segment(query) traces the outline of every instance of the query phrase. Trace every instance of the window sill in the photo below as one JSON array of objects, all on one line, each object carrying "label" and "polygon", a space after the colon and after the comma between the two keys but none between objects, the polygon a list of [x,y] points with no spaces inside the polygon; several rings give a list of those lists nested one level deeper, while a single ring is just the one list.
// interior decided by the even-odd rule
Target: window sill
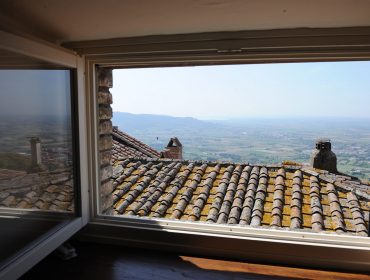
[{"label": "window sill", "polygon": [[84,240],[143,248],[147,248],[207,256],[220,257],[257,262],[265,262],[275,264],[281,264],[296,265],[319,268],[336,268],[340,267],[347,270],[367,271],[370,264],[370,244],[367,237],[333,235],[265,229],[206,224],[193,222],[183,222],[159,219],[152,219],[125,217],[105,217],[101,216],[90,223],[80,232],[79,237]]}]

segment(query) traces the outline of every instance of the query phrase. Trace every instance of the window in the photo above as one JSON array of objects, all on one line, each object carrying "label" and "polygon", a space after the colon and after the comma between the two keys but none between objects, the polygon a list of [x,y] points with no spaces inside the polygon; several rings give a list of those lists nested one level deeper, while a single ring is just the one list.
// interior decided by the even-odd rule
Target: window
[{"label": "window", "polygon": [[[370,154],[355,152],[353,146],[362,151],[367,150],[369,116],[364,102],[369,86],[364,74],[370,66],[368,62],[329,62],[319,63],[213,66],[114,70],[113,108],[125,108],[130,112],[113,112],[113,212],[118,216],[198,222],[200,227],[205,222],[234,227],[258,226],[264,228],[279,228],[283,230],[321,232],[367,236],[369,209],[367,202],[367,183],[355,178],[353,173],[363,170],[362,179],[369,180],[370,168],[366,159]],[[327,135],[333,141],[320,139],[315,151],[315,140]],[[361,212],[358,216],[350,203],[356,203]],[[356,183],[357,187],[350,191],[345,187]],[[346,169],[350,161],[355,165],[351,170]],[[351,104],[345,101],[352,98]],[[361,215],[362,221],[357,220]]]},{"label": "window", "polygon": [[13,69],[2,69],[0,73],[0,89],[2,101],[0,105],[0,174],[0,186],[1,244],[0,267],[6,264],[9,259],[28,247],[43,236],[79,215],[78,205],[76,197],[77,192],[76,153],[72,104],[73,70]]},{"label": "window", "polygon": [[0,279],[16,279],[81,229],[88,222],[88,188],[89,184],[86,134],[87,126],[84,87],[84,68],[83,59],[68,51],[39,41],[0,31],[0,81],[0,109],[0,142],[0,223],[1,248],[0,257]]},{"label": "window", "polygon": [[[270,171],[275,173],[274,181],[286,180],[290,184],[295,182],[309,188],[301,192],[314,204],[328,193],[335,193],[328,204],[322,204],[313,211],[316,217],[314,221],[316,233],[300,230],[287,231],[274,228],[254,227],[254,224],[260,224],[264,217],[259,214],[263,211],[253,205],[252,209],[255,213],[252,226],[247,227],[228,225],[217,223],[218,217],[213,219],[213,223],[187,222],[171,219],[136,217],[130,213],[126,215],[112,215],[117,184],[136,183],[137,175],[125,182],[126,175],[114,172],[109,151],[119,136],[124,139],[127,135],[118,135],[111,123],[112,112],[110,91],[114,83],[112,79],[112,69],[184,66],[192,66],[276,62],[336,61],[367,60],[370,55],[361,49],[345,47],[338,49],[342,35],[334,34],[335,39],[325,44],[327,36],[325,32],[318,35],[308,34],[303,41],[298,40],[300,35],[283,33],[287,39],[283,42],[269,37],[269,49],[264,49],[264,35],[248,47],[249,38],[247,32],[232,35],[233,40],[222,39],[224,34],[210,35],[209,39],[191,40],[191,36],[168,36],[153,38],[148,45],[139,39],[134,45],[135,40],[121,40],[105,42],[98,48],[82,43],[76,44],[76,48],[86,54],[89,76],[89,89],[91,94],[97,94],[90,101],[95,111],[92,117],[97,117],[96,129],[92,131],[92,137],[96,139],[98,153],[95,161],[98,171],[96,178],[97,186],[91,199],[96,203],[95,215],[85,236],[119,240],[141,246],[165,247],[194,252],[246,258],[253,256],[260,260],[267,256],[269,261],[288,260],[292,263],[313,261],[320,253],[320,264],[331,265],[349,265],[344,258],[339,257],[345,250],[360,268],[363,257],[359,252],[365,252],[368,248],[367,237],[356,235],[367,235],[367,217],[361,209],[362,217],[356,225],[355,235],[340,234],[343,225],[337,224],[336,230],[339,234],[328,234],[322,231],[327,225],[320,212],[334,214],[336,201],[344,198],[348,201],[353,201],[354,208],[348,207],[347,212],[354,217],[358,209],[367,205],[367,200],[360,202],[355,189],[346,190],[340,193],[336,185],[342,184],[337,179],[350,181],[355,178],[347,177],[333,176],[325,172],[317,172],[304,169],[288,161],[283,164],[290,172],[281,173],[281,166],[270,166],[265,169],[260,166],[256,181],[256,193],[264,193],[264,199],[268,196],[264,190],[267,185]],[[151,199],[144,197],[140,209],[145,217],[147,209],[153,206]],[[137,162],[129,162],[128,169],[135,170],[134,176],[145,171],[145,167],[140,170],[134,169],[142,163],[137,158]],[[273,214],[278,218],[271,220],[275,223],[284,223],[284,207]],[[168,160],[167,171],[178,168],[185,173],[190,163],[177,167]],[[233,177],[236,168],[227,172],[227,166],[219,166],[227,176]],[[330,143],[323,141],[316,146],[330,151]],[[155,160],[149,160],[146,165],[153,166],[161,164]],[[125,171],[127,161],[122,161],[118,170]],[[296,226],[301,227],[303,222],[298,213]],[[174,139],[167,144],[173,147],[180,147]],[[280,199],[273,195],[270,199],[277,204]],[[206,176],[213,177],[212,170],[208,170]],[[222,208],[223,202],[217,202],[218,206],[212,208]],[[273,190],[279,189],[279,183],[273,185]],[[321,188],[327,190],[326,194],[319,193]],[[252,168],[248,176],[256,175]],[[336,222],[337,216],[333,214],[332,221]],[[177,139],[185,150],[181,139]],[[141,52],[134,52],[136,46]],[[149,195],[158,196],[155,191]],[[122,193],[127,192],[123,185]],[[242,166],[241,175],[246,166]],[[299,168],[303,177],[297,172]],[[360,186],[366,190],[367,185]],[[145,154],[152,152],[146,149]],[[194,167],[201,169],[202,165]],[[343,184],[340,189],[346,189]],[[281,251],[287,252],[282,256]],[[333,263],[333,256],[337,257]]]}]

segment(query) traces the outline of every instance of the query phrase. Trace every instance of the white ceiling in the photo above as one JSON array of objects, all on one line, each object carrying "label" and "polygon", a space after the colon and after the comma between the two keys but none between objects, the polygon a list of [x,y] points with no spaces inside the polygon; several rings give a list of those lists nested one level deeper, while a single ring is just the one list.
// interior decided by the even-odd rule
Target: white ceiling
[{"label": "white ceiling", "polygon": [[306,27],[330,27],[370,26],[370,0],[364,0],[232,0],[0,0],[0,28],[8,31],[26,33],[57,43],[76,41],[128,37],[148,35],[194,33],[203,32],[272,29]]}]

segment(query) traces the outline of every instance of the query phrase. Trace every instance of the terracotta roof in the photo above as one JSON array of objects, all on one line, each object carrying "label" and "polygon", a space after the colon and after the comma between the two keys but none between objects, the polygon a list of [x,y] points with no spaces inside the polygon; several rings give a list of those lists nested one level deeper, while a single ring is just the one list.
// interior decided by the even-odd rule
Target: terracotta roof
[{"label": "terracotta roof", "polygon": [[113,139],[113,144],[112,159],[115,160],[120,158],[135,157],[145,157],[156,158],[160,157],[160,153],[154,149],[133,137],[124,132],[120,131],[118,128],[114,127],[112,135]]},{"label": "terracotta roof", "polygon": [[117,215],[135,215],[141,217],[151,217],[234,225],[245,226],[251,226],[320,232],[346,233],[367,236],[368,231],[370,204],[370,188],[364,185],[350,177],[331,174],[324,171],[314,170],[300,166],[286,165],[254,165],[231,163],[178,161],[158,159],[136,159],[117,160],[114,165],[114,208]]},{"label": "terracotta roof", "polygon": [[44,172],[28,174],[23,171],[17,171],[2,169],[0,169],[0,207],[18,208],[25,209],[35,209],[68,212],[74,211],[74,194],[72,174],[70,169],[48,172]]}]

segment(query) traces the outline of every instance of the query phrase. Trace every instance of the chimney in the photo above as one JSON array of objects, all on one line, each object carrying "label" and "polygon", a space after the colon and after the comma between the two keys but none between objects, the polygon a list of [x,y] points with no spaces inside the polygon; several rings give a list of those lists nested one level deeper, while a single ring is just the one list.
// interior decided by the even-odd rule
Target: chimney
[{"label": "chimney", "polygon": [[172,137],[174,138],[171,138],[164,151],[161,152],[161,157],[164,158],[174,159],[178,159],[182,160],[183,159],[182,152],[182,145],[180,141],[179,141],[177,137]]},{"label": "chimney", "polygon": [[30,170],[34,172],[40,170],[42,161],[41,160],[41,143],[39,138],[37,137],[30,137],[31,153],[31,165]]},{"label": "chimney", "polygon": [[334,152],[331,151],[331,143],[329,139],[320,139],[316,141],[316,148],[312,153],[310,161],[310,165],[314,168],[320,169],[328,171],[332,173],[337,173],[337,158]]}]

